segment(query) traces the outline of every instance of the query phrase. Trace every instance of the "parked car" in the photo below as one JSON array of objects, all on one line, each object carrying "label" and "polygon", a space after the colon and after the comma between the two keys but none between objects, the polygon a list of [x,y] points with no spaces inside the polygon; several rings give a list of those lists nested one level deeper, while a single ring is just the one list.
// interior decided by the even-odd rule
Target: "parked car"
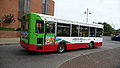
[{"label": "parked car", "polygon": [[113,40],[120,41],[120,35],[118,35],[111,38]]}]

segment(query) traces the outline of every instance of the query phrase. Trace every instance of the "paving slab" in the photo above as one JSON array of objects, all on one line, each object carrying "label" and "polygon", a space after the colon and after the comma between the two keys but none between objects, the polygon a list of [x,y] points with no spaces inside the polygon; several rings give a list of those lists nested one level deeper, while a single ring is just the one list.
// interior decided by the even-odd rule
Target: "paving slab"
[{"label": "paving slab", "polygon": [[18,38],[0,38],[0,45],[10,45],[15,44],[19,44],[20,39]]},{"label": "paving slab", "polygon": [[73,59],[69,60],[62,64],[57,67],[58,68],[120,68],[120,47],[118,48],[116,48],[112,49],[99,52],[93,53],[86,55],[79,56]]}]

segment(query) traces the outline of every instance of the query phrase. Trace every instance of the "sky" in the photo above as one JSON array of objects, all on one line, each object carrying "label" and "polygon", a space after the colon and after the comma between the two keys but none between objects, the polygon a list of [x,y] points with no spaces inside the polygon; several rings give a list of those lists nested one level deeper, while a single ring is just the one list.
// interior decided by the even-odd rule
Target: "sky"
[{"label": "sky", "polygon": [[86,14],[83,13],[88,10],[86,9],[88,8],[90,13],[91,13],[88,18],[90,23],[95,22],[103,22],[101,23],[105,22],[109,24],[114,28],[116,29],[120,28],[120,0],[54,0],[55,2],[55,16],[60,17],[67,18],[75,20],[78,20],[83,22],[84,21],[85,23],[86,19]]}]

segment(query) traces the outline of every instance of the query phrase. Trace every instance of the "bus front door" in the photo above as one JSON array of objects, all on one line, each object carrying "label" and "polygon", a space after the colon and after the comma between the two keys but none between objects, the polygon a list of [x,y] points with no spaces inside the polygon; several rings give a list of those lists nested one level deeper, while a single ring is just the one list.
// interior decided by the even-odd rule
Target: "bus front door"
[{"label": "bus front door", "polygon": [[44,45],[44,39],[45,33],[44,29],[45,25],[44,27],[44,21],[40,20],[37,20],[36,23],[36,34],[37,42],[36,40],[37,45]]},{"label": "bus front door", "polygon": [[46,38],[45,43],[46,44],[55,44],[55,23],[51,22],[46,22],[46,33],[45,40]]}]

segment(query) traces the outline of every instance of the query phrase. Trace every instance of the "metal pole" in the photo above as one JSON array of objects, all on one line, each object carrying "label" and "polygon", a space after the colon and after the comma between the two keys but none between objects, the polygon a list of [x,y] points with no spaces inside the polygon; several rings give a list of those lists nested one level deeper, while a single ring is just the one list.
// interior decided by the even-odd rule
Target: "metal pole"
[{"label": "metal pole", "polygon": [[88,7],[87,9],[88,10],[83,13],[87,15],[86,18],[86,22],[90,21],[88,19],[89,14],[91,14],[89,11]]},{"label": "metal pole", "polygon": [[88,15],[89,11],[88,13],[88,7],[87,9],[87,15],[86,22],[88,22]]}]

